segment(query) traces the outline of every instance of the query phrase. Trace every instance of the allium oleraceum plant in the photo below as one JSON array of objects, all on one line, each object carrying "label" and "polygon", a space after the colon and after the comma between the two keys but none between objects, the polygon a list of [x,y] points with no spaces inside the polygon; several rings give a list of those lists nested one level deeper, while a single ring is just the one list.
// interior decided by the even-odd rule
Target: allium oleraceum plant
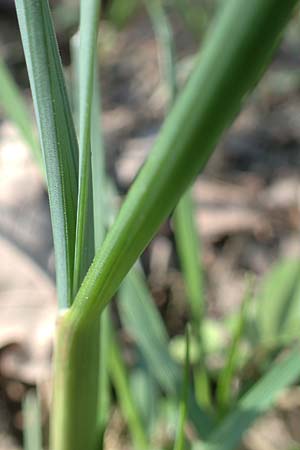
[{"label": "allium oleraceum plant", "polygon": [[[54,374],[50,445],[52,450],[95,450],[101,448],[107,413],[104,406],[106,360],[102,357],[115,337],[99,340],[106,323],[104,310],[141,253],[207,162],[223,132],[232,122],[247,97],[264,72],[279,41],[282,33],[298,2],[294,0],[227,0],[209,31],[196,60],[193,72],[169,113],[148,159],[132,186],[111,228],[103,240],[108,225],[103,207],[104,171],[101,139],[97,137],[99,122],[97,99],[96,50],[101,4],[100,0],[81,0],[78,61],[79,93],[79,133],[77,138],[49,7],[48,0],[15,0],[36,115],[48,188],[55,249],[58,302],[60,310],[57,321],[54,363]],[[297,349],[273,369],[238,403],[237,408],[219,423],[212,426],[195,399],[190,401],[189,386],[183,401],[182,424],[187,414],[204,442],[193,442],[194,449],[230,449],[236,446],[242,433],[253,420],[252,410],[265,411],[277,393],[299,375],[299,350]],[[144,449],[150,445],[139,422],[139,417],[132,412],[131,417],[132,428],[136,430],[136,445]],[[149,11],[157,12],[158,0],[147,0]],[[119,369],[117,380],[122,380],[121,360],[115,352],[115,363]],[[184,448],[183,431],[175,443],[176,450]],[[185,370],[184,385],[188,386],[188,370]],[[127,398],[127,407],[133,411],[131,400]],[[160,21],[160,30],[164,31],[166,23]]]}]

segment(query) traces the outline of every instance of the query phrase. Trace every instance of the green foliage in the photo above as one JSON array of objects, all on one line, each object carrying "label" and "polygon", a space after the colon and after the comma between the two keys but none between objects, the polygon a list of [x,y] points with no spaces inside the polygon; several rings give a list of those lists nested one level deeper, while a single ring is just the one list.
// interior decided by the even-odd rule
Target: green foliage
[{"label": "green foliage", "polygon": [[[150,156],[133,185],[109,232],[110,220],[115,214],[109,204],[112,187],[104,168],[104,148],[101,132],[101,109],[96,101],[100,96],[95,64],[100,2],[95,0],[81,1],[80,47],[74,50],[78,97],[74,102],[79,124],[79,141],[78,145],[47,1],[15,0],[33,96],[48,184],[55,248],[59,301],[61,309],[56,336],[54,392],[51,429],[52,450],[75,450],[103,448],[103,438],[109,417],[110,395],[109,373],[135,448],[151,448],[151,433],[161,416],[160,406],[163,402],[171,409],[180,406],[177,432],[171,438],[176,450],[187,448],[184,432],[186,422],[190,422],[203,441],[190,443],[195,450],[233,450],[256,418],[269,408],[282,390],[300,378],[299,348],[294,349],[274,363],[270,354],[270,369],[243,394],[237,393],[232,407],[231,382],[245,363],[238,361],[242,343],[247,337],[252,349],[260,348],[280,350],[296,338],[299,325],[299,261],[282,261],[266,278],[256,301],[257,308],[254,316],[256,339],[247,334],[251,320],[248,309],[242,307],[231,333],[231,343],[219,372],[211,372],[206,360],[207,355],[224,353],[221,324],[206,317],[201,261],[199,257],[199,242],[194,223],[190,186],[211,155],[219,138],[234,118],[266,67],[297,1],[261,0],[231,0],[225,3],[204,43],[189,81],[171,109]],[[174,220],[176,239],[190,309],[191,327],[185,338],[176,337],[172,344],[178,354],[183,346],[183,356],[174,359],[165,327],[136,259],[177,204]],[[161,1],[145,2],[152,20],[162,57],[164,79],[169,91],[169,106],[173,105],[177,91],[174,46],[171,27]],[[38,152],[23,102],[4,65],[0,62],[0,80],[7,90],[0,89],[0,99],[39,159]],[[118,290],[118,311],[123,327],[133,340],[136,359],[130,371],[124,363],[109,311],[104,309]],[[24,404],[25,419],[30,409],[36,413],[33,426],[28,418],[25,434],[26,450],[41,449],[40,428],[36,397],[29,395]],[[109,12],[118,25],[124,23],[137,6],[137,1],[125,2],[114,0]],[[210,381],[217,382],[216,400],[211,396]],[[146,411],[150,404],[151,412],[148,418]]]},{"label": "green foliage", "polygon": [[257,302],[256,322],[258,344],[262,346],[271,347],[282,346],[299,337],[300,309],[300,260],[284,260],[276,263],[270,272],[264,277],[260,291],[256,300]]},{"label": "green foliage", "polygon": [[139,0],[125,0],[127,1],[119,0],[112,0],[111,5],[108,10],[107,17],[116,27],[120,29],[126,25],[130,19],[137,9],[139,5]]},{"label": "green foliage", "polygon": [[190,364],[189,347],[190,331],[188,326],[186,332],[186,343],[185,341],[186,347],[185,353],[184,372],[183,379],[182,390],[179,408],[179,419],[174,448],[174,450],[183,450],[186,448],[185,441],[185,424],[187,419],[188,407],[188,398],[190,375]]},{"label": "green foliage", "polygon": [[254,420],[268,410],[274,403],[281,391],[292,383],[299,379],[300,373],[300,368],[299,347],[297,347],[287,356],[283,359],[276,362],[268,373],[261,378],[241,399],[235,406],[234,411],[227,416],[208,438],[206,443],[202,444],[195,444],[192,450],[232,450],[236,449],[245,431],[253,424]]}]

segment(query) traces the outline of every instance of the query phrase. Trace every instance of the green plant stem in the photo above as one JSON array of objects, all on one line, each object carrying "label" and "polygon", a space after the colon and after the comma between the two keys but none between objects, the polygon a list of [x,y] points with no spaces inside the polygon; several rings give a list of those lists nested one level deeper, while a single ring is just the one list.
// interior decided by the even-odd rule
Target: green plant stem
[{"label": "green plant stem", "polygon": [[89,328],[73,328],[70,324],[69,316],[66,311],[58,318],[55,348],[54,368],[55,372],[53,393],[54,391],[53,404],[54,415],[51,422],[50,445],[51,450],[96,450],[100,445],[98,416],[99,362],[100,341],[99,330],[99,318],[94,320]]}]

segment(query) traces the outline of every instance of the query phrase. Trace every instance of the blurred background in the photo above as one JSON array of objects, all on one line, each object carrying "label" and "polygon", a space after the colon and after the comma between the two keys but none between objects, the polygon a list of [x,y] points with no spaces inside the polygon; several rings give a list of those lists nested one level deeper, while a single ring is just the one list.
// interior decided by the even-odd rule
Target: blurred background
[{"label": "blurred background", "polygon": [[[222,141],[205,170],[197,180],[193,189],[196,223],[201,243],[200,248],[204,297],[206,304],[205,332],[207,337],[208,363],[212,386],[216,374],[222,365],[222,353],[230,341],[231,325],[239,313],[250,275],[253,300],[262,298],[255,329],[251,324],[253,314],[251,304],[248,309],[249,329],[245,331],[247,363],[236,371],[234,389],[253,383],[266,368],[275,349],[294,340],[300,328],[300,293],[299,278],[300,236],[300,19],[296,14],[285,33],[283,41],[263,79]],[[31,155],[29,147],[15,120],[18,108],[8,103],[4,72],[8,70],[26,102],[28,118],[34,124],[32,102],[13,0],[0,0],[0,151],[0,450],[16,450],[22,448],[22,400],[30,388],[38,386],[42,405],[42,419],[46,430],[50,387],[52,342],[56,310],[54,257],[47,194],[41,174]],[[102,125],[106,151],[106,168],[118,189],[116,205],[120,203],[150,150],[164,118],[168,107],[168,91],[162,80],[159,54],[152,27],[145,5],[141,0],[111,0],[105,2],[100,27],[98,51],[102,101]],[[168,220],[141,258],[148,286],[170,336],[170,351],[178,361],[182,360],[182,338],[189,314],[183,280],[175,244],[173,222]],[[196,52],[221,0],[165,0],[166,9],[174,33],[178,84],[183,85],[191,70]],[[275,408],[256,424],[244,439],[243,448],[251,450],[291,449],[300,439],[300,389],[297,383],[281,397]],[[51,4],[61,55],[72,98],[72,80],[70,40],[78,26],[78,3],[74,0],[53,0]],[[106,445],[107,449],[131,449],[127,436],[126,424],[117,405],[112,410]],[[115,306],[114,317],[128,370],[134,365],[134,340],[122,324]],[[264,344],[264,336],[272,333],[272,348]],[[167,438],[166,424],[160,431],[162,440]]]}]

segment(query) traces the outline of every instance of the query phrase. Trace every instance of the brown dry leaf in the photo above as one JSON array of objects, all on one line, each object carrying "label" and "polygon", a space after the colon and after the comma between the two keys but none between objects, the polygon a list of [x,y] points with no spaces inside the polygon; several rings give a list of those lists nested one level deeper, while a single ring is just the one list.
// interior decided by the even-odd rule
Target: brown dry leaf
[{"label": "brown dry leaf", "polygon": [[202,236],[207,239],[214,240],[218,239],[223,236],[231,235],[237,233],[247,232],[255,235],[262,234],[270,234],[270,227],[264,215],[250,208],[202,208],[197,211],[196,216],[196,221]]},{"label": "brown dry leaf", "polygon": [[119,180],[125,185],[128,186],[132,183],[135,177],[145,161],[149,153],[154,142],[155,135],[151,135],[146,136],[127,140],[125,144],[123,153],[116,163],[116,168]]},{"label": "brown dry leaf", "polygon": [[21,250],[27,254],[45,270],[49,270],[49,263],[53,248],[51,230],[49,210],[45,188],[39,171],[31,159],[27,147],[23,144],[17,131],[13,126],[5,121],[0,128],[0,232],[1,236],[16,244]]},{"label": "brown dry leaf", "polygon": [[193,194],[195,205],[196,222],[203,238],[210,240],[215,240],[221,237],[243,232],[247,232],[255,235],[260,234],[269,234],[271,230],[268,221],[257,203],[257,197],[259,190],[259,183],[255,180],[244,185],[238,185],[205,178],[199,178],[194,185]]},{"label": "brown dry leaf", "polygon": [[3,263],[0,273],[0,306],[1,310],[0,323],[0,372],[5,376],[33,384],[49,378],[50,370],[50,358],[51,354],[56,312],[54,287],[51,281],[33,264],[31,260],[3,239],[0,239],[0,258]]},{"label": "brown dry leaf", "polygon": [[28,150],[21,140],[15,128],[6,121],[0,127],[0,233],[0,306],[1,310],[0,321],[0,373],[7,377],[34,384],[48,378],[50,369],[50,357],[52,349],[52,339],[56,312],[55,299],[55,290],[52,281],[39,266],[47,268],[47,261],[52,248],[49,217],[42,179],[36,167],[30,158]]}]

